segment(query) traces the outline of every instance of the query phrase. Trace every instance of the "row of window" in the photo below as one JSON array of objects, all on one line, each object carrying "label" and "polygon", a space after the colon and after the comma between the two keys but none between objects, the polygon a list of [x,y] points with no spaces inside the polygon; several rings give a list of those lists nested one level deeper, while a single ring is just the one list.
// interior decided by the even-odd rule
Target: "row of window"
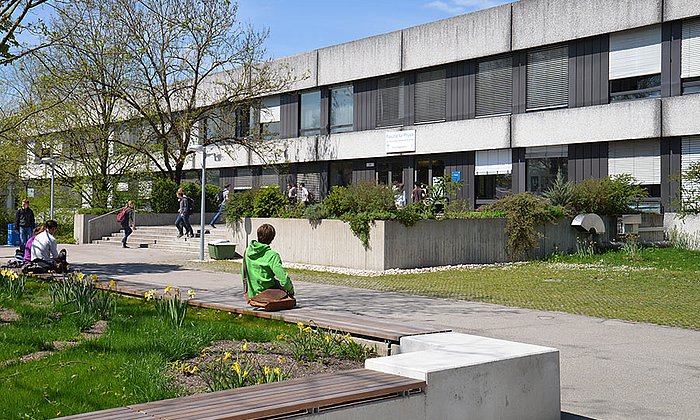
[{"label": "row of window", "polygon": [[[610,34],[607,55],[608,64],[597,83],[608,83],[609,102],[656,97],[661,96],[661,24]],[[412,115],[412,122],[417,124],[443,121],[447,119],[446,97],[450,87],[446,86],[448,78],[445,67],[407,75],[395,75],[377,80],[376,93],[376,127],[381,128],[405,125],[408,113]],[[571,57],[569,45],[548,46],[527,51],[525,55],[525,112],[569,106],[570,66]],[[479,117],[511,114],[513,107],[514,72],[518,65],[514,61],[515,55],[508,54],[476,60],[474,64],[474,116]],[[700,93],[700,18],[682,22],[681,57],[682,94]],[[353,131],[353,84],[329,88],[328,129],[330,133]],[[300,110],[298,117],[300,137],[321,134],[321,89],[298,94]],[[276,96],[263,100],[260,122],[270,138],[279,135],[280,113],[280,98]]]}]

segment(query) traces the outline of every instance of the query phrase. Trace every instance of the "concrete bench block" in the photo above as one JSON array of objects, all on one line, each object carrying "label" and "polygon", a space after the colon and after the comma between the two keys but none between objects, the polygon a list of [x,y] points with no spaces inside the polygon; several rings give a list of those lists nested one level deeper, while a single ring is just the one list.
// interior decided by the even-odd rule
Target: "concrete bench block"
[{"label": "concrete bench block", "polygon": [[560,389],[559,354],[558,349],[456,333],[442,333],[401,338],[401,354],[366,360],[365,368],[427,381],[425,413],[427,419],[484,419],[543,420],[560,418]]}]

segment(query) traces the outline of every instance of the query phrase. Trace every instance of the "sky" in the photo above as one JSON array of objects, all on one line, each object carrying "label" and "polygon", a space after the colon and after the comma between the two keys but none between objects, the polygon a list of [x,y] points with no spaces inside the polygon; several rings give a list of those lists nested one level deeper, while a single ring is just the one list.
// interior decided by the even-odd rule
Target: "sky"
[{"label": "sky", "polygon": [[243,22],[249,23],[258,30],[269,29],[270,33],[266,43],[267,55],[271,58],[278,58],[341,43],[381,34],[511,2],[514,0],[357,0],[353,1],[324,0],[239,0],[238,18]]}]

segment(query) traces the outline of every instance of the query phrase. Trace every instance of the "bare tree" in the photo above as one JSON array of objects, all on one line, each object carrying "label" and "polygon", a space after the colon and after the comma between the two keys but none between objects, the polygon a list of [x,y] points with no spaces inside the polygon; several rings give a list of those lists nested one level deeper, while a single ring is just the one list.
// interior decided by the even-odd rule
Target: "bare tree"
[{"label": "bare tree", "polygon": [[266,31],[259,32],[239,22],[236,17],[237,4],[226,0],[112,0],[116,5],[115,12],[111,17],[123,30],[123,59],[128,71],[104,82],[104,88],[116,97],[130,119],[142,121],[152,140],[150,144],[122,144],[146,155],[155,168],[176,182],[180,182],[188,155],[193,154],[187,149],[194,144],[237,144],[259,152],[264,145],[259,135],[252,135],[247,130],[250,109],[260,96],[278,91],[292,80],[288,72],[275,70],[265,61],[263,44],[268,35]]},{"label": "bare tree", "polygon": [[9,0],[0,2],[0,65],[5,65],[23,56],[46,46],[48,43],[43,42],[30,48],[23,49],[16,38],[16,34],[21,30],[29,27],[26,22],[28,15],[32,10],[46,3],[50,3],[50,0]]}]

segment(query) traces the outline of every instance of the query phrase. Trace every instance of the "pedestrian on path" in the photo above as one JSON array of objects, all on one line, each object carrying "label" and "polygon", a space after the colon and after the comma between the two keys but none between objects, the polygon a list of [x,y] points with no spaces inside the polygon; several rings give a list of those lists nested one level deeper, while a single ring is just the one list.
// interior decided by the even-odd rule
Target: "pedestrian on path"
[{"label": "pedestrian on path", "polygon": [[210,223],[211,228],[216,228],[215,224],[223,213],[230,193],[230,184],[226,184],[221,191],[218,192],[215,197],[215,201],[219,206],[218,211]]},{"label": "pedestrian on path", "polygon": [[14,224],[14,230],[19,232],[20,240],[20,251],[24,253],[27,241],[33,234],[33,230],[35,227],[35,218],[33,210],[29,206],[29,200],[26,198],[22,200],[21,206],[16,212]]},{"label": "pedestrian on path", "polygon": [[120,213],[121,218],[120,223],[124,231],[124,236],[122,242],[124,248],[128,248],[127,244],[127,240],[135,228],[135,217],[134,204],[133,200],[129,200],[125,206]]},{"label": "pedestrian on path", "polygon": [[175,224],[178,230],[178,238],[183,237],[183,228],[188,237],[194,237],[193,229],[189,221],[189,218],[193,210],[193,204],[192,199],[187,196],[182,188],[179,188],[176,193],[177,198],[179,202],[179,209]]}]

